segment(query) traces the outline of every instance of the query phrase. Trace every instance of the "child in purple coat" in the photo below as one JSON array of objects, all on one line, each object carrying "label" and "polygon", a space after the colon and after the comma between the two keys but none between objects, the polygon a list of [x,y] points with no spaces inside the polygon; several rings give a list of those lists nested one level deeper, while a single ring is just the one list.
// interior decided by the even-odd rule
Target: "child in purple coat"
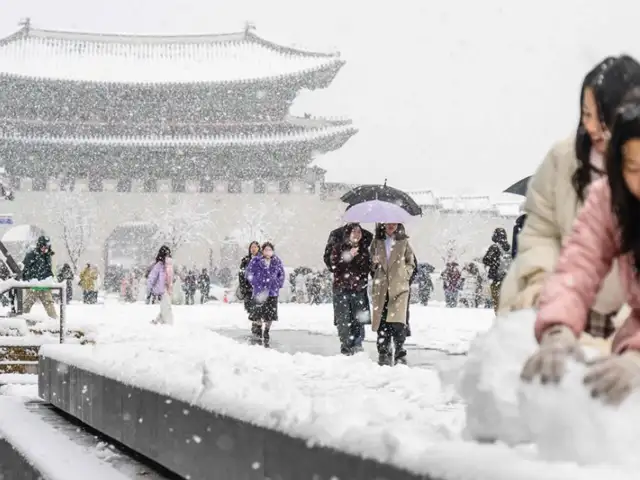
[{"label": "child in purple coat", "polygon": [[252,334],[259,339],[263,338],[266,345],[269,341],[269,332],[272,322],[278,320],[277,308],[279,291],[284,286],[285,274],[283,265],[279,257],[275,255],[273,243],[267,242],[262,245],[261,253],[252,258],[247,267],[246,276],[253,289],[254,312],[252,317],[253,323]]}]

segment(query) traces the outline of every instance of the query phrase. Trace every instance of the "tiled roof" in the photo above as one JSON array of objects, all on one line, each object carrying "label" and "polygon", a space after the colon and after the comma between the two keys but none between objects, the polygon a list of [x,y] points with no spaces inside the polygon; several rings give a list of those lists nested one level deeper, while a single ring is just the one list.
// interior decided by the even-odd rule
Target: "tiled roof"
[{"label": "tiled roof", "polygon": [[0,134],[0,140],[24,143],[35,143],[61,145],[114,145],[137,146],[198,146],[202,147],[213,146],[236,145],[282,144],[315,141],[337,136],[349,137],[357,132],[356,128],[349,124],[339,124],[330,126],[297,131],[286,134],[215,136],[81,136],[77,137],[44,135],[38,136],[27,136],[5,132]]},{"label": "tiled roof", "polygon": [[281,46],[263,39],[248,29],[239,33],[211,35],[169,36],[145,36],[64,32],[35,29],[26,24],[22,29],[10,36],[0,40],[0,74],[32,78],[110,83],[221,83],[265,80],[321,72],[336,73],[344,63],[338,54],[317,53]]}]

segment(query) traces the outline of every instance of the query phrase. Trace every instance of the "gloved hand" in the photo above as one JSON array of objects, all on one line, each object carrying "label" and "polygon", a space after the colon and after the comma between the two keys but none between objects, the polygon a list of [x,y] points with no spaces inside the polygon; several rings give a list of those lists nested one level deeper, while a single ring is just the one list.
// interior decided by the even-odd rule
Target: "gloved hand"
[{"label": "gloved hand", "polygon": [[543,384],[550,382],[559,383],[565,372],[566,362],[569,357],[579,361],[585,361],[584,355],[580,347],[578,340],[570,328],[561,324],[550,326],[543,334],[538,351],[528,359],[523,368],[521,374],[521,379],[526,382],[530,382],[539,374]]},{"label": "gloved hand", "polygon": [[591,391],[591,395],[595,398],[601,398],[605,403],[613,405],[618,405],[630,394],[632,390],[640,385],[640,352],[633,350],[628,350],[620,355],[613,355],[595,361],[584,378],[584,383]]},{"label": "gloved hand", "polygon": [[543,284],[541,283],[534,283],[529,285],[524,289],[520,292],[519,292],[511,306],[511,310],[515,311],[532,308],[535,308],[539,296],[542,290]]}]

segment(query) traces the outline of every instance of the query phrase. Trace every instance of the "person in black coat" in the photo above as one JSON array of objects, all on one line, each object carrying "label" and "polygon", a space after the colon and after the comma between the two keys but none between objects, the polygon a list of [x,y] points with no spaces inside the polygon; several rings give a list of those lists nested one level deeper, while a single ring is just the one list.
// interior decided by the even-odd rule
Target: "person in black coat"
[{"label": "person in black coat", "polygon": [[523,214],[517,218],[515,222],[513,230],[512,245],[512,257],[515,258],[517,254],[517,237],[524,227],[524,224],[526,220],[526,214]]},{"label": "person in black coat", "polygon": [[[253,292],[253,288],[250,282],[246,277],[246,271],[251,259],[260,253],[260,244],[256,241],[252,241],[249,246],[248,253],[241,261],[238,276],[239,282],[237,298],[243,300],[245,309],[248,315],[248,319],[252,322],[254,322],[253,318],[254,304],[252,298]],[[256,333],[255,327],[252,327],[252,333]]]},{"label": "person in black coat", "polygon": [[[363,228],[357,223],[348,223],[330,232],[325,249],[323,260],[329,272],[333,273],[335,268],[331,261],[332,252],[335,247],[343,244],[346,237],[356,225],[360,228],[362,235],[361,243],[363,249],[369,250],[373,241],[373,234]],[[339,323],[340,300],[336,295],[335,286],[332,293],[334,317],[334,325],[337,327]],[[360,350],[366,331],[363,327],[360,332],[360,336],[356,342],[356,348]]]},{"label": "person in black coat", "polygon": [[359,226],[362,232],[362,243],[365,249],[369,249],[373,241],[373,233],[361,228],[359,223],[349,223],[330,232],[325,249],[323,259],[325,265],[330,272],[333,272],[333,267],[331,264],[331,254],[334,247],[343,243],[347,230],[351,230],[354,226]]},{"label": "person in black coat", "polygon": [[369,249],[364,247],[361,226],[352,224],[345,229],[345,236],[340,244],[334,246],[331,255],[331,263],[333,274],[333,285],[334,315],[336,319],[342,354],[350,355],[362,349],[363,324],[370,323],[370,310],[367,289],[369,276],[371,269],[371,259]]}]

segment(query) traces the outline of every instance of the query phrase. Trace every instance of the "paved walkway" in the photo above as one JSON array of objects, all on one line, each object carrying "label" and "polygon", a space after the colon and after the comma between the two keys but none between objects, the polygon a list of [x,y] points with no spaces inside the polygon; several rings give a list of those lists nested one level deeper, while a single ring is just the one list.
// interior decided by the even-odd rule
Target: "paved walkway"
[{"label": "paved walkway", "polygon": [[[302,330],[281,330],[274,327],[271,331],[271,338],[269,347],[281,352],[290,354],[302,352],[325,356],[339,355],[339,343],[337,335],[333,336]],[[411,343],[409,338],[405,347],[408,353],[408,366],[422,368],[434,368],[445,364],[452,367],[456,364],[464,362],[466,356],[437,349],[431,349],[417,346]],[[216,332],[240,342],[251,343],[252,338],[248,327],[246,330],[238,329],[215,329]],[[376,349],[374,333],[367,331],[368,336],[363,348],[373,361],[377,362],[378,356]]]}]

